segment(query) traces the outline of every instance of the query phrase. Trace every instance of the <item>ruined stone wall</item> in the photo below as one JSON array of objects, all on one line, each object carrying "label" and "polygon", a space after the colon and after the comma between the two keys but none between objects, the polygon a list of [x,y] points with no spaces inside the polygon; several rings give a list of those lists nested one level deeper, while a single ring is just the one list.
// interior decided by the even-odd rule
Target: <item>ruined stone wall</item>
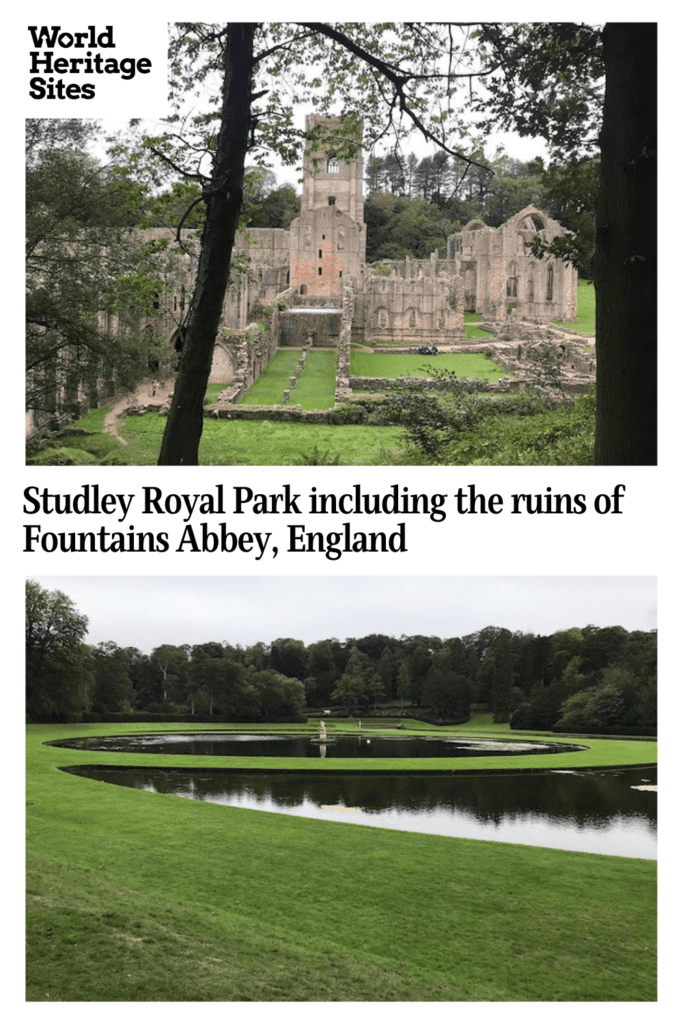
[{"label": "ruined stone wall", "polygon": [[481,220],[471,221],[462,231],[448,239],[448,252],[457,252],[462,269],[465,309],[496,320],[504,319],[512,306],[520,315],[535,320],[576,319],[577,270],[558,258],[540,260],[533,257],[525,245],[536,237],[548,242],[566,233],[560,224],[532,206],[528,206],[498,228],[487,227]]},{"label": "ruined stone wall", "polygon": [[433,257],[429,260],[384,261],[383,266],[389,269],[389,277],[374,270],[366,271],[356,307],[356,321],[361,323],[365,340],[389,339],[421,343],[458,343],[466,341],[463,326],[463,298],[458,261],[439,260]]},{"label": "ruined stone wall", "polygon": [[298,309],[283,311],[279,318],[279,344],[284,347],[301,347],[305,345],[316,347],[337,347],[340,341],[342,316],[341,312],[313,309],[309,311]]},{"label": "ruined stone wall", "polygon": [[211,373],[209,379],[211,383],[225,383],[230,387],[233,401],[260,376],[267,364],[274,356],[277,349],[277,311],[274,311],[270,322],[264,331],[258,324],[251,324],[246,328],[238,331],[225,328],[220,329],[215,345]]},{"label": "ruined stone wall", "polygon": [[349,380],[350,368],[350,352],[352,336],[352,332],[356,303],[353,283],[349,282],[345,287],[342,304],[342,318],[341,333],[335,385],[335,402],[339,403],[349,400],[352,396]]},{"label": "ruined stone wall", "polygon": [[[289,232],[282,229],[258,228],[237,235],[233,252],[231,274],[232,282],[226,292],[223,310],[222,326],[233,329],[244,329],[249,322],[251,311],[256,304],[269,302],[288,287]],[[181,239],[189,254],[178,247],[175,241],[175,232],[167,228],[151,228],[140,232],[143,242],[165,238],[169,240],[168,252],[173,254],[173,273],[165,273],[167,290],[159,296],[159,316],[155,318],[155,325],[165,331],[169,341],[184,317],[192,293],[202,233],[196,229],[181,230]]]},{"label": "ruined stone wall", "polygon": [[226,292],[223,310],[223,326],[233,329],[242,329],[249,323],[254,307],[258,304],[268,303],[289,286],[288,262],[289,258],[289,232],[283,229],[265,228],[251,228],[236,237],[231,272],[231,283]]}]

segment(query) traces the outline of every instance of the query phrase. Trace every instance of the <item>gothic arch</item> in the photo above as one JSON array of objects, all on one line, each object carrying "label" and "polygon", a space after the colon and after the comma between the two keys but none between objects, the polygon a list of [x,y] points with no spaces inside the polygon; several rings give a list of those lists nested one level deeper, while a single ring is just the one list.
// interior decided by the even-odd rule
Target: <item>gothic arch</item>
[{"label": "gothic arch", "polygon": [[509,263],[507,281],[507,298],[518,298],[518,272],[516,263],[514,260]]},{"label": "gothic arch", "polygon": [[390,317],[388,309],[383,306],[379,306],[376,312],[378,329],[388,329],[390,326]]},{"label": "gothic arch", "polygon": [[533,207],[527,207],[518,214],[516,218],[512,218],[513,222],[516,220],[516,230],[519,232],[529,232],[532,234],[540,233],[548,229],[549,217],[541,211]]},{"label": "gothic arch", "polygon": [[487,226],[482,219],[473,219],[465,225],[463,229],[463,233],[466,232],[475,231],[483,229],[488,227]]}]

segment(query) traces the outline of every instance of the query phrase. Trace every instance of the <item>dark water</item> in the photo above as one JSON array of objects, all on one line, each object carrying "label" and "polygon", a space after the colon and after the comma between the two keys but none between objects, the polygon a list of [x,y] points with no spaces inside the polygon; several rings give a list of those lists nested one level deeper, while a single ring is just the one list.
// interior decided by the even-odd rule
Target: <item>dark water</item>
[{"label": "dark water", "polygon": [[59,741],[55,745],[84,750],[113,751],[127,753],[145,753],[259,757],[289,757],[396,758],[505,756],[584,750],[584,746],[551,742],[499,741],[475,739],[415,738],[352,736],[341,736],[324,743],[309,736],[300,736],[208,733],[204,734],[160,734],[102,737],[84,737]]},{"label": "dark water", "polygon": [[269,773],[214,771],[125,770],[91,766],[65,770],[99,781],[231,806],[410,831],[632,857],[656,859],[656,792],[637,790],[634,786],[657,784],[656,768],[581,772],[556,771],[541,774],[513,773],[494,775],[435,775],[411,773]]}]

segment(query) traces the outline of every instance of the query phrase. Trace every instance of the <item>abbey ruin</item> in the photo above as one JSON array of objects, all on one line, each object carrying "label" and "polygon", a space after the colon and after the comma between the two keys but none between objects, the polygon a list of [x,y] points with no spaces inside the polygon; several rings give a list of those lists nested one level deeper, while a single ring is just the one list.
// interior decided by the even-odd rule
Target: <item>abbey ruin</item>
[{"label": "abbey ruin", "polygon": [[[464,312],[479,313],[492,327],[492,339],[523,340],[536,335],[530,328],[549,324],[553,319],[576,319],[577,270],[558,258],[540,260],[531,256],[525,244],[538,233],[545,242],[565,233],[561,225],[536,208],[528,207],[496,229],[476,219],[446,240],[446,258],[390,260],[371,267],[365,260],[366,230],[363,215],[361,150],[349,162],[338,159],[334,152],[308,146],[304,156],[304,180],[300,214],[288,229],[248,229],[235,246],[244,270],[236,276],[225,298],[223,328],[217,340],[211,380],[249,382],[259,373],[277,346],[346,346],[353,339],[371,344],[389,340],[411,346],[426,344],[452,350],[468,345],[463,324]],[[251,344],[248,356],[236,342],[234,332],[244,332],[272,306],[268,347]],[[334,119],[307,116],[307,132]]]},{"label": "abbey ruin", "polygon": [[[391,343],[394,351],[432,345],[439,351],[488,351],[522,383],[529,348],[543,339],[556,341],[550,321],[576,319],[577,270],[558,258],[535,259],[525,244],[538,235],[546,242],[565,233],[561,225],[533,206],[526,208],[495,229],[476,219],[444,241],[445,258],[434,252],[429,259],[384,260],[381,264],[367,265],[363,193],[363,161],[360,146],[352,158],[344,160],[323,144],[308,144],[304,153],[301,207],[289,230],[251,227],[235,239],[231,279],[225,298],[222,323],[216,340],[210,381],[227,385],[220,404],[233,404],[265,369],[278,347],[334,347],[340,351],[337,396],[341,401],[364,384],[348,380],[350,342],[357,341],[381,351],[382,341]],[[174,365],[173,345],[191,294],[200,230],[183,229],[180,237],[187,254],[176,257],[177,269],[160,299],[154,321],[141,327],[168,339],[168,368]],[[594,372],[594,358],[571,342],[562,349],[564,365],[587,381]],[[474,344],[465,335],[464,313],[479,313],[492,341]],[[338,119],[307,116],[307,134],[340,125]],[[175,235],[169,228],[151,228],[140,233],[145,242]]]}]

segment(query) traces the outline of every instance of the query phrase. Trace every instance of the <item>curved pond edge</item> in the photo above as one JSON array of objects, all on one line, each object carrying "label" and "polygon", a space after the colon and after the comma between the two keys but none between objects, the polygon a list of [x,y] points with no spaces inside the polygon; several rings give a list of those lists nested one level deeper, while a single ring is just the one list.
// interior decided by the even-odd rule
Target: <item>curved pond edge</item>
[{"label": "curved pond edge", "polygon": [[[128,754],[110,751],[82,751],[58,745],[54,741],[78,740],[85,736],[110,738],[116,735],[205,732],[281,732],[273,729],[262,730],[245,723],[232,729],[211,730],[199,724],[194,729],[185,722],[180,730],[177,725],[155,728],[146,722],[141,730],[138,723],[56,724],[30,727],[43,732],[42,747],[50,747],[53,766],[87,764],[106,766],[189,770],[193,768],[267,772],[355,772],[396,774],[404,771],[450,774],[454,772],[453,758],[430,758],[408,759],[391,758],[359,759],[257,757],[253,758],[208,755]],[[563,734],[560,742],[580,741],[584,747],[583,751],[568,753],[515,755],[461,759],[456,769],[459,775],[469,772],[505,772],[601,770],[653,766],[657,764],[657,739],[643,738],[572,736]],[[428,734],[470,739],[474,738],[558,742],[559,737],[552,733],[530,732],[513,737],[487,729],[484,724],[476,733],[446,730],[442,733],[425,729]],[[400,732],[403,739],[423,731],[412,727]],[[394,729],[388,725],[386,734],[396,736]],[[282,733],[292,733],[296,729],[283,729]]]},{"label": "curved pond edge", "polygon": [[[522,774],[585,773],[605,771],[644,770],[656,768],[657,762],[614,765],[574,767],[570,769],[562,768],[537,767],[517,769],[500,769],[488,768],[463,770],[442,768],[410,771],[412,776],[433,776],[476,775],[481,776]],[[284,774],[307,774],[306,769],[255,767],[245,765],[238,767],[218,767],[167,765],[156,767],[158,771],[183,773],[200,771],[217,776],[224,775],[259,774],[263,775]],[[110,764],[101,762],[93,764],[59,765],[59,770],[72,774],[93,770],[99,771],[108,769],[119,771],[141,772],[155,770],[154,765]],[[378,770],[351,767],[337,770],[330,768],[326,774],[345,776],[351,774],[389,777],[401,773],[404,769],[393,770],[384,768]]]}]

